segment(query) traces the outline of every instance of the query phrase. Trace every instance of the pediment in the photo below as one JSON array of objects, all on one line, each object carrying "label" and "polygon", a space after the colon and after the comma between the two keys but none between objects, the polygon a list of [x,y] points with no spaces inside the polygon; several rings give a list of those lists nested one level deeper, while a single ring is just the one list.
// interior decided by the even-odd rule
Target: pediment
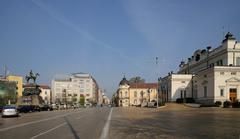
[{"label": "pediment", "polygon": [[240,79],[239,79],[235,77],[228,79],[224,82],[240,82]]}]

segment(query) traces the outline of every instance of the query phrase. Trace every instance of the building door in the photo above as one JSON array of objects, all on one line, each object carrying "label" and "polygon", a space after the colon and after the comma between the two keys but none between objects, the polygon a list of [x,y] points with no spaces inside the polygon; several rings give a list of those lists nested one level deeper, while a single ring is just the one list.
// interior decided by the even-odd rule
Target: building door
[{"label": "building door", "polygon": [[229,93],[229,98],[231,102],[235,102],[237,99],[237,89],[235,88],[230,88]]}]

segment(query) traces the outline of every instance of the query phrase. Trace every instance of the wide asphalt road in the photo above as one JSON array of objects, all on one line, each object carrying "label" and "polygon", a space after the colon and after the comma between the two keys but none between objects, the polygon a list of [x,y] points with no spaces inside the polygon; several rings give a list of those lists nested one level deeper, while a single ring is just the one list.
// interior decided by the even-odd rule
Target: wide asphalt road
[{"label": "wide asphalt road", "polygon": [[240,139],[240,108],[227,108],[229,109],[221,108],[192,108],[177,104],[167,104],[167,107],[157,108],[138,108],[134,107],[124,108],[119,107],[111,108],[106,107],[100,108],[91,108],[71,110],[54,111],[23,114],[18,118],[0,118],[0,139],[80,139],[156,139],[196,139],[211,139],[215,138],[220,139],[220,138],[227,139]]},{"label": "wide asphalt road", "polygon": [[3,139],[81,139],[103,139],[108,137],[108,133],[109,125],[110,120],[111,108],[104,107],[106,108],[92,108],[69,110],[53,111],[39,112],[23,114],[17,118],[0,118],[0,138]]}]

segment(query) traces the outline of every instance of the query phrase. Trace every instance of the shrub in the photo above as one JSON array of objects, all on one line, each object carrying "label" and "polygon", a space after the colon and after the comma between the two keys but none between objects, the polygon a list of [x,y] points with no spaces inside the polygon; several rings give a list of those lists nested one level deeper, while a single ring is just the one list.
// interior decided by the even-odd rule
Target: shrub
[{"label": "shrub", "polygon": [[218,107],[222,105],[222,102],[221,101],[217,101],[216,100],[215,105]]},{"label": "shrub", "polygon": [[185,103],[195,103],[195,100],[192,98],[185,98]]},{"label": "shrub", "polygon": [[240,108],[240,102],[236,101],[232,103],[232,107],[235,108]]},{"label": "shrub", "polygon": [[176,103],[183,103],[183,98],[177,98],[176,101]]},{"label": "shrub", "polygon": [[229,101],[225,101],[223,104],[224,109],[225,108],[229,108],[231,106],[231,102]]}]

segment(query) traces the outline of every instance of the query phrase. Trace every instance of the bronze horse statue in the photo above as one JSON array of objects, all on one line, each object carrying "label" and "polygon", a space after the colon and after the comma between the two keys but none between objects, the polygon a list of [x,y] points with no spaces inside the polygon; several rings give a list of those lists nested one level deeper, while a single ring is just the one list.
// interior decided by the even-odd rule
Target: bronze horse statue
[{"label": "bronze horse statue", "polygon": [[28,84],[30,79],[31,81],[31,78],[34,82],[35,83],[38,75],[39,76],[41,75],[38,73],[34,74],[32,71],[32,69],[29,74],[30,75],[26,75],[25,78]]}]

